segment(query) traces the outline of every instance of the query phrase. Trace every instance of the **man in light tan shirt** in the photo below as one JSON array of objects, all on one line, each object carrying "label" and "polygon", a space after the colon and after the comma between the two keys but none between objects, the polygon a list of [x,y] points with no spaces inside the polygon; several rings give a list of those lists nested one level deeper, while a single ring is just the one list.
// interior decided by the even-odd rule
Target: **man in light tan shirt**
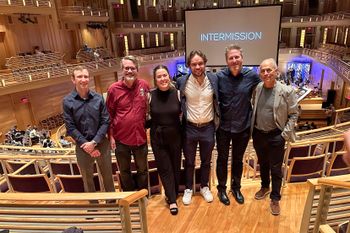
[{"label": "man in light tan shirt", "polygon": [[189,55],[187,60],[188,66],[191,70],[191,74],[184,76],[177,80],[177,86],[181,94],[181,106],[183,114],[183,123],[185,127],[184,134],[183,148],[185,159],[186,187],[183,198],[183,204],[190,205],[193,192],[193,179],[195,164],[195,158],[198,144],[199,144],[201,164],[200,171],[201,176],[200,183],[200,193],[207,202],[212,202],[213,198],[212,194],[208,186],[209,180],[211,157],[212,152],[215,142],[214,137],[215,131],[219,123],[219,118],[217,96],[217,79],[214,74],[205,72],[205,67],[207,60],[205,55],[200,51],[192,51]]}]

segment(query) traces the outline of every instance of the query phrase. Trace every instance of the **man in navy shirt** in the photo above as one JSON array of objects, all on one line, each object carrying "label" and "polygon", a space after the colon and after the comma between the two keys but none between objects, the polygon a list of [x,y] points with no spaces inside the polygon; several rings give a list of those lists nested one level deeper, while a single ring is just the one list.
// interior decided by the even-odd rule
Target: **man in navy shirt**
[{"label": "man in navy shirt", "polygon": [[69,95],[65,96],[63,101],[64,119],[68,135],[69,135],[76,141],[76,154],[77,160],[83,180],[85,192],[94,192],[96,191],[93,179],[94,164],[95,160],[97,161],[104,185],[105,191],[110,192],[114,192],[115,191],[112,173],[110,148],[108,139],[105,137],[109,126],[109,116],[102,96],[93,91],[89,90],[89,72],[84,66],[78,66],[73,70],[72,81],[75,87],[75,88]]},{"label": "man in navy shirt", "polygon": [[241,179],[243,167],[242,159],[250,137],[250,125],[252,112],[251,99],[253,90],[260,81],[259,76],[254,72],[246,68],[242,68],[243,58],[242,49],[236,45],[229,45],[225,52],[227,67],[217,73],[218,79],[219,106],[221,115],[220,122],[220,126],[216,134],[217,146],[218,154],[216,171],[218,180],[218,196],[220,201],[225,205],[229,205],[230,201],[227,195],[226,190],[228,159],[230,143],[232,141],[231,179],[231,191],[236,201],[240,204],[244,204],[244,197],[240,191],[241,185]]}]

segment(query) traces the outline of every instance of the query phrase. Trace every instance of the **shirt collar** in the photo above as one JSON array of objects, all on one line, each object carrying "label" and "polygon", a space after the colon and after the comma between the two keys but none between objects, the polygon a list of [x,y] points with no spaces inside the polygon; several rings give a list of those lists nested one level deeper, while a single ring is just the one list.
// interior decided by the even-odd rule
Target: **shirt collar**
[{"label": "shirt collar", "polygon": [[[79,95],[77,91],[76,90],[75,88],[72,92],[72,95],[74,99],[82,99]],[[92,99],[95,95],[96,93],[93,92],[89,90],[88,97],[88,99]]]}]

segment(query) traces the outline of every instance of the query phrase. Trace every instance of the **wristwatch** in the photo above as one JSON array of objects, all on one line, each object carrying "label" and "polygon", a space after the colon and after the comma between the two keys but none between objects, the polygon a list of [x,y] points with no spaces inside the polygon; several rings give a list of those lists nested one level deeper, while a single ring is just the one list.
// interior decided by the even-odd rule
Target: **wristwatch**
[{"label": "wristwatch", "polygon": [[97,146],[97,142],[93,140],[91,142],[95,145],[93,146]]}]

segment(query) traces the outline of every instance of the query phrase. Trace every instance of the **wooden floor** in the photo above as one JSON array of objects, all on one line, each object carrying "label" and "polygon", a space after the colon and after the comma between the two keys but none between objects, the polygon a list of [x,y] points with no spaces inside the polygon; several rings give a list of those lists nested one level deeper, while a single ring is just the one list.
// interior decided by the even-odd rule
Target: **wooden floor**
[{"label": "wooden floor", "polygon": [[242,192],[245,198],[245,203],[242,205],[237,204],[230,193],[231,206],[225,206],[220,203],[216,195],[217,193],[216,188],[212,188],[215,200],[211,203],[206,203],[199,193],[193,197],[192,202],[189,206],[184,206],[181,200],[182,196],[178,197],[179,213],[175,216],[171,215],[164,199],[164,195],[158,195],[149,199],[147,214],[148,218],[148,227],[150,233],[183,233],[187,232],[194,233],[218,233],[222,232],[239,233],[298,233],[308,190],[307,183],[289,184],[282,189],[281,212],[281,216],[274,216],[270,213],[269,204],[269,198],[262,200],[255,200],[254,195],[260,186],[260,181],[254,181],[247,184],[242,184]]}]

